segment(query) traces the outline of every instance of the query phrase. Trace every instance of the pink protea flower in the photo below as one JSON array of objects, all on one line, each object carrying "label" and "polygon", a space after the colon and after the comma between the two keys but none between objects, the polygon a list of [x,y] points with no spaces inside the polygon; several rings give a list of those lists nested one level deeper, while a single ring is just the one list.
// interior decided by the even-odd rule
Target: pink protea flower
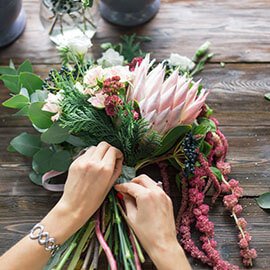
[{"label": "pink protea flower", "polygon": [[129,100],[136,100],[139,104],[141,111],[142,117],[149,121],[153,129],[162,134],[174,127],[181,124],[192,124],[200,113],[208,93],[205,89],[201,89],[200,94],[198,94],[199,86],[200,82],[194,83],[191,87],[192,80],[184,76],[179,76],[177,69],[171,74],[169,78],[165,79],[165,69],[162,64],[159,64],[149,72],[150,67],[151,67],[154,61],[150,62],[150,57],[148,54],[139,66],[138,64],[134,71],[134,78],[129,90]]}]

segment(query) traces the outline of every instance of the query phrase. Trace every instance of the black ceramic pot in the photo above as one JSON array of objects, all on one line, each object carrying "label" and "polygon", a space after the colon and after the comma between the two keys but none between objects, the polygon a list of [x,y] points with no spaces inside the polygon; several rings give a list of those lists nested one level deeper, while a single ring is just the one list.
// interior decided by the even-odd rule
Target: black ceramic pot
[{"label": "black ceramic pot", "polygon": [[123,26],[130,26],[128,27],[139,25],[144,23],[148,21],[158,12],[160,5],[160,0],[135,0],[137,1],[131,0],[99,0],[99,6],[100,12],[103,18],[112,23]]},{"label": "black ceramic pot", "polygon": [[22,7],[22,0],[0,0],[0,47],[6,46],[7,45],[14,41],[23,31],[25,27],[26,20],[26,16],[24,11]]}]

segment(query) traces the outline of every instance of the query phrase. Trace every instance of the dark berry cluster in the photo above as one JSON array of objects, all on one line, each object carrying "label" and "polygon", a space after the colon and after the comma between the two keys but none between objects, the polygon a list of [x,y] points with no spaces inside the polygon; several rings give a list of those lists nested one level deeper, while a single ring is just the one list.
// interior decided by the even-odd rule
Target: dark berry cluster
[{"label": "dark berry cluster", "polygon": [[185,176],[188,177],[189,175],[194,173],[195,168],[195,164],[197,160],[198,155],[197,148],[197,142],[195,138],[193,136],[191,132],[189,132],[185,137],[182,144],[183,150],[186,158],[184,164],[185,165],[184,172]]},{"label": "dark berry cluster", "polygon": [[49,77],[45,78],[42,88],[43,90],[45,89],[51,91],[53,91],[56,87],[56,83],[59,76],[60,76],[64,79],[69,80],[71,74],[69,69],[65,66],[62,66],[60,70],[58,71],[55,69],[51,69],[48,74],[48,76]]},{"label": "dark berry cluster", "polygon": [[53,13],[70,13],[79,10],[82,6],[82,5],[80,0],[45,0],[45,4],[50,8]]}]

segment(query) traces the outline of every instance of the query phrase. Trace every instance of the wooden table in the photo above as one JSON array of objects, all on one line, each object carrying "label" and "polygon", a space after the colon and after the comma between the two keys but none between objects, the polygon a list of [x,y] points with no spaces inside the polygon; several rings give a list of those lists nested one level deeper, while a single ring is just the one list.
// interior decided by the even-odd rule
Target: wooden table
[{"label": "wooden table", "polygon": [[[212,92],[208,99],[209,103],[215,110],[215,115],[219,120],[230,144],[229,159],[233,166],[232,176],[240,181],[245,189],[245,195],[242,201],[245,209],[244,214],[249,222],[249,229],[253,236],[252,246],[256,247],[258,251],[258,257],[254,269],[270,269],[270,215],[259,208],[256,204],[254,198],[263,192],[270,191],[270,148],[269,144],[270,134],[270,103],[263,98],[265,92],[270,92],[270,2],[266,0],[207,0],[181,0],[168,0],[163,2],[159,13],[154,20],[143,26],[133,29],[124,29],[113,26],[100,19],[98,32],[93,40],[94,44],[93,53],[96,57],[100,54],[99,44],[106,41],[117,41],[120,34],[136,32],[142,35],[148,35],[152,37],[153,41],[145,46],[146,50],[151,51],[157,59],[167,58],[171,51],[190,56],[200,44],[207,40],[212,41],[212,50],[215,56],[205,70],[200,74],[206,87],[211,88]],[[7,153],[6,148],[11,138],[23,131],[32,129],[28,121],[11,117],[11,111],[0,107],[0,252],[2,253],[19,240],[31,227],[35,223],[41,219],[58,200],[59,195],[45,190],[32,184],[28,178],[30,161],[20,155]],[[11,57],[16,64],[21,63],[25,58],[29,58],[34,64],[35,71],[44,77],[52,65],[59,63],[56,50],[44,32],[39,21],[39,0],[25,0],[24,5],[28,18],[26,30],[19,40],[7,48],[0,50],[0,64],[7,64]],[[236,243],[237,231],[232,220],[219,201],[211,212],[211,218],[216,224],[216,236],[222,256],[232,262],[240,265],[239,251]],[[1,101],[8,98],[8,91],[1,85]],[[207,268],[191,260],[194,269],[207,269]],[[152,269],[153,267],[149,261],[143,269]],[[223,69],[220,65],[221,61],[227,64]],[[174,201],[180,200],[176,197]]]}]

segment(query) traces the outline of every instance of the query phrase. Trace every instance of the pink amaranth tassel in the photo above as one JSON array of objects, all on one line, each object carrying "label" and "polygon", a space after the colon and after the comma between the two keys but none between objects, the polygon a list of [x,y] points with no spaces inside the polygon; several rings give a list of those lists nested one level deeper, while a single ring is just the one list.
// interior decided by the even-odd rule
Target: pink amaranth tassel
[{"label": "pink amaranth tassel", "polygon": [[165,192],[169,197],[170,195],[170,187],[168,171],[166,170],[168,170],[168,166],[166,162],[158,162],[158,165],[160,169],[160,172],[162,179],[163,188]]}]

